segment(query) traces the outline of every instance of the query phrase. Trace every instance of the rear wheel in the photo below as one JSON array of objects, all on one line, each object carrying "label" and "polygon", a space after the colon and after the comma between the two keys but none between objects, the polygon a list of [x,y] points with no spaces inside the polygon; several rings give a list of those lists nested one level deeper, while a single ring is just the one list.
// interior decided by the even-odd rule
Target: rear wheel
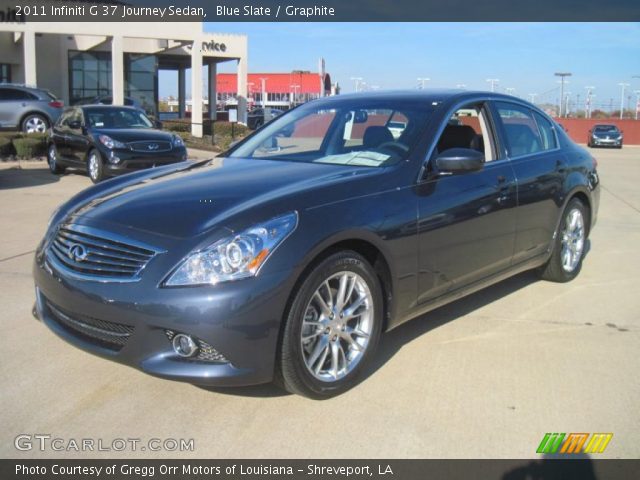
[{"label": "rear wheel", "polygon": [[48,128],[48,122],[47,118],[42,115],[38,114],[31,114],[23,119],[22,123],[21,128],[24,133],[45,133]]},{"label": "rear wheel", "polygon": [[58,155],[57,150],[55,145],[53,143],[49,145],[47,158],[50,171],[54,174],[59,174],[64,173],[66,168],[60,165],[58,161]]},{"label": "rear wheel", "polygon": [[307,275],[293,301],[285,321],[283,334],[279,350],[276,379],[284,388],[290,392],[317,399],[329,398],[344,392],[356,384],[360,374],[373,355],[379,339],[382,325],[383,311],[382,291],[374,270],[362,256],[352,251],[344,251],[332,255],[320,263]]},{"label": "rear wheel", "polygon": [[585,251],[588,228],[587,224],[588,216],[588,211],[585,205],[579,200],[574,197],[568,204],[564,211],[555,240],[553,253],[547,264],[540,270],[541,278],[557,282],[567,282],[575,278],[580,272]]},{"label": "rear wheel", "polygon": [[98,183],[105,178],[104,171],[104,165],[100,153],[96,149],[92,149],[89,153],[87,159],[87,169],[89,176],[93,183]]}]

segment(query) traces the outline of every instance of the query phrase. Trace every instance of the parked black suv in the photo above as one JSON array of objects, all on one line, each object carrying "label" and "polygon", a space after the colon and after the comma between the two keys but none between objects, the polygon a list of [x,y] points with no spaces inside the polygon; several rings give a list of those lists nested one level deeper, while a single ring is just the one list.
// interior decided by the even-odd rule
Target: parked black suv
[{"label": "parked black suv", "polygon": [[142,169],[183,161],[187,158],[186,148],[181,138],[175,134],[155,129],[155,124],[141,111],[133,107],[97,105],[68,108],[51,129],[48,151],[48,161],[51,172],[57,174],[62,173],[68,167],[86,168],[92,181],[96,183],[107,177]]}]

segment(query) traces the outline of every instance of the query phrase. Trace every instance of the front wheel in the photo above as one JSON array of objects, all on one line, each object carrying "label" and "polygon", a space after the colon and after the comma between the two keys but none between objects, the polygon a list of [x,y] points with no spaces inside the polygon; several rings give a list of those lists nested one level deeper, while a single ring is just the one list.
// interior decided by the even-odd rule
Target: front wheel
[{"label": "front wheel", "polygon": [[105,178],[104,169],[104,165],[100,153],[96,149],[92,149],[89,153],[87,159],[87,169],[89,176],[91,180],[94,184],[98,183]]},{"label": "front wheel", "polygon": [[568,204],[564,211],[558,230],[555,237],[552,255],[546,265],[541,269],[540,274],[542,279],[558,282],[567,282],[575,278],[580,272],[584,256],[588,229],[587,223],[588,213],[586,206],[579,200],[574,197]]},{"label": "front wheel", "polygon": [[53,143],[49,145],[47,159],[50,171],[54,174],[61,174],[65,172],[65,167],[60,165],[58,161],[58,154],[56,146]]},{"label": "front wheel", "polygon": [[383,315],[382,290],[375,272],[369,263],[358,252],[344,251],[332,255],[321,262],[307,275],[294,298],[285,320],[278,356],[276,379],[287,391],[316,399],[328,398],[342,393],[356,384],[359,376],[373,355],[380,337]]}]

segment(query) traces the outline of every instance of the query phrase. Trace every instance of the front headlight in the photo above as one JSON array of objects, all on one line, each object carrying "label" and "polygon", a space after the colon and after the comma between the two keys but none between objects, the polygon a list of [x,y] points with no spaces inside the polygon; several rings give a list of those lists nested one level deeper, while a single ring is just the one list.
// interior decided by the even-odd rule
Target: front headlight
[{"label": "front headlight", "polygon": [[105,146],[110,149],[119,148],[126,148],[125,144],[119,141],[115,140],[110,137],[106,135],[105,135],[100,134],[98,138],[101,143]]},{"label": "front headlight", "polygon": [[292,212],[287,214],[256,225],[236,235],[219,240],[206,249],[190,254],[169,277],[163,285],[167,286],[177,286],[210,285],[255,276],[273,251],[293,232],[297,225],[298,217],[297,212]]},{"label": "front headlight", "polygon": [[184,143],[183,139],[179,136],[178,135],[174,135],[172,141],[172,145],[175,147],[184,147]]}]

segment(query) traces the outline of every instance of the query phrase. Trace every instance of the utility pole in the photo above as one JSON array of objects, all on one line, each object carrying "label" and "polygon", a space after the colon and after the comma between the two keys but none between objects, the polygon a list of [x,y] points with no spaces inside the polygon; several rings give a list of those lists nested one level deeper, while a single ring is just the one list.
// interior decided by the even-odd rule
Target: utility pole
[{"label": "utility pole", "polygon": [[529,93],[528,95],[532,104],[535,104],[535,99],[538,95],[538,93]]},{"label": "utility pole", "polygon": [[360,82],[362,82],[363,78],[361,77],[351,77],[351,80],[355,82],[355,91],[357,94],[360,90]]},{"label": "utility pole", "polygon": [[635,90],[634,92],[636,96],[635,118],[635,120],[638,120],[639,118],[640,106],[640,90]]},{"label": "utility pole", "polygon": [[586,105],[586,118],[591,118],[592,102],[592,97],[593,93],[592,93],[595,88],[594,86],[586,86],[585,89],[587,90]]},{"label": "utility pole", "polygon": [[568,117],[570,112],[570,100],[571,92],[566,92],[565,97],[565,117]]},{"label": "utility pole", "polygon": [[499,83],[499,79],[495,78],[490,78],[485,81],[491,84],[491,92],[495,92],[495,86]]},{"label": "utility pole", "polygon": [[515,91],[515,88],[511,87],[506,87],[508,88],[505,88],[506,93],[510,95],[513,95]]},{"label": "utility pole", "polygon": [[621,121],[623,119],[624,105],[624,98],[626,87],[631,86],[629,85],[631,84],[622,82],[617,85],[621,86],[621,98],[620,113],[620,117]]},{"label": "utility pole", "polygon": [[418,89],[423,90],[425,86],[426,82],[430,81],[430,78],[426,77],[418,77],[417,79],[418,85]]},{"label": "utility pole", "polygon": [[569,72],[557,72],[553,75],[560,77],[561,79],[561,85],[560,104],[560,108],[559,117],[561,118],[563,117],[562,112],[562,101],[564,98],[564,92],[565,78],[570,76],[573,75]]}]

